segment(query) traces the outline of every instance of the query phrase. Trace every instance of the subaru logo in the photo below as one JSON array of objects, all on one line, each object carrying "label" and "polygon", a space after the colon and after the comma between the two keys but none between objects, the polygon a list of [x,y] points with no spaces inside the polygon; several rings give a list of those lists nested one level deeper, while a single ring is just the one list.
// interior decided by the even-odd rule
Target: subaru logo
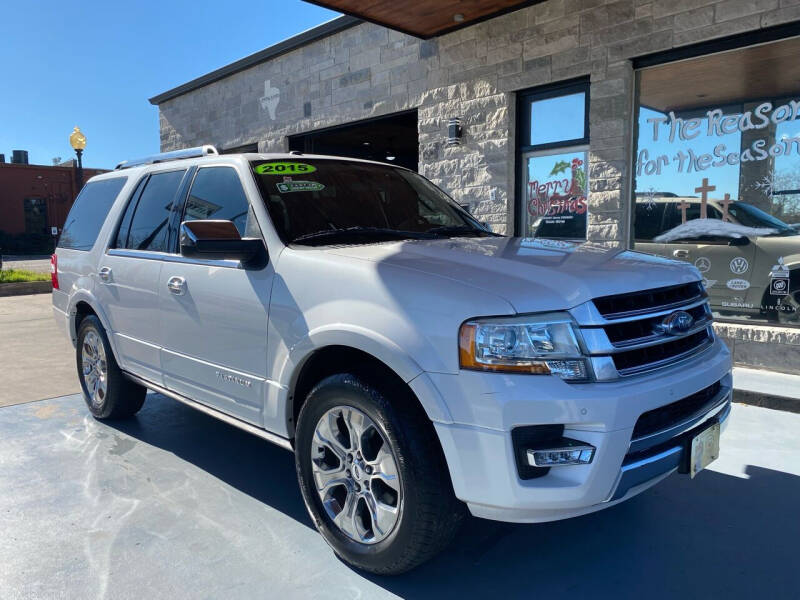
[{"label": "subaru logo", "polygon": [[679,335],[688,331],[691,329],[694,323],[694,318],[688,313],[684,311],[676,311],[664,318],[661,325],[658,329],[665,334],[670,335]]}]

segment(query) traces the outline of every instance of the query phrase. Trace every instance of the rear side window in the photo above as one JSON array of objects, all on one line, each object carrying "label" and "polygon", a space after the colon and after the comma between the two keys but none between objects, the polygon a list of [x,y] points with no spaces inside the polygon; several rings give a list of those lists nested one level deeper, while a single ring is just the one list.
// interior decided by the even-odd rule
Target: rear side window
[{"label": "rear side window", "polygon": [[97,239],[100,230],[116,198],[127,181],[127,177],[119,177],[87,183],[76,199],[70,211],[58,242],[58,247],[86,251],[91,250]]},{"label": "rear side window", "polygon": [[[185,170],[153,174],[149,179],[135,206],[133,199],[126,212],[117,239],[117,247],[140,250],[158,251],[163,252],[167,250],[168,229],[173,200],[179,188],[185,172]],[[127,216],[132,210],[132,217]]]},{"label": "rear side window", "polygon": [[183,217],[184,221],[212,219],[219,220],[229,220],[233,222],[239,232],[240,236],[245,237],[248,231],[249,204],[241,183],[235,169],[228,167],[209,167],[199,169],[193,183],[185,208]]}]

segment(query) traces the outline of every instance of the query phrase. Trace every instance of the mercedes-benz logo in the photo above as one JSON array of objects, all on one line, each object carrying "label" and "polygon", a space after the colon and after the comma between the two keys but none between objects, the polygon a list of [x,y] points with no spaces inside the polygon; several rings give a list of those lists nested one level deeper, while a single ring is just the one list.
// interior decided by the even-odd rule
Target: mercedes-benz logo
[{"label": "mercedes-benz logo", "polygon": [[694,324],[694,319],[691,314],[690,314],[685,311],[675,311],[664,318],[660,325],[656,328],[657,332],[669,335],[679,335],[690,330]]}]

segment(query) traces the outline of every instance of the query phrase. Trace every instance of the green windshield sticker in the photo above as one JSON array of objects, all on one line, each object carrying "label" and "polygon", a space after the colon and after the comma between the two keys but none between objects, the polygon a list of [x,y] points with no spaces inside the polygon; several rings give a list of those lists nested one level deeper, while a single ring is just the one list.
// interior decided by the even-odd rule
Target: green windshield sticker
[{"label": "green windshield sticker", "polygon": [[276,184],[278,191],[282,193],[295,192],[300,192],[319,191],[325,188],[323,184],[311,181],[293,181],[289,180]]},{"label": "green windshield sticker", "polygon": [[257,165],[254,169],[257,174],[276,175],[306,174],[311,173],[316,171],[316,167],[305,163],[285,162],[274,162]]}]

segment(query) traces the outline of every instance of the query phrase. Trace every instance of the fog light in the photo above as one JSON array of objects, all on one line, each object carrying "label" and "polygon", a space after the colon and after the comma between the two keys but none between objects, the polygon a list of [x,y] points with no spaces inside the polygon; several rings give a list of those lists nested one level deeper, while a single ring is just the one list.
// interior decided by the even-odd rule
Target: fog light
[{"label": "fog light", "polygon": [[588,464],[592,462],[596,447],[574,440],[563,439],[562,441],[566,443],[559,447],[540,449],[527,449],[527,458],[529,465],[536,467],[549,467]]}]

